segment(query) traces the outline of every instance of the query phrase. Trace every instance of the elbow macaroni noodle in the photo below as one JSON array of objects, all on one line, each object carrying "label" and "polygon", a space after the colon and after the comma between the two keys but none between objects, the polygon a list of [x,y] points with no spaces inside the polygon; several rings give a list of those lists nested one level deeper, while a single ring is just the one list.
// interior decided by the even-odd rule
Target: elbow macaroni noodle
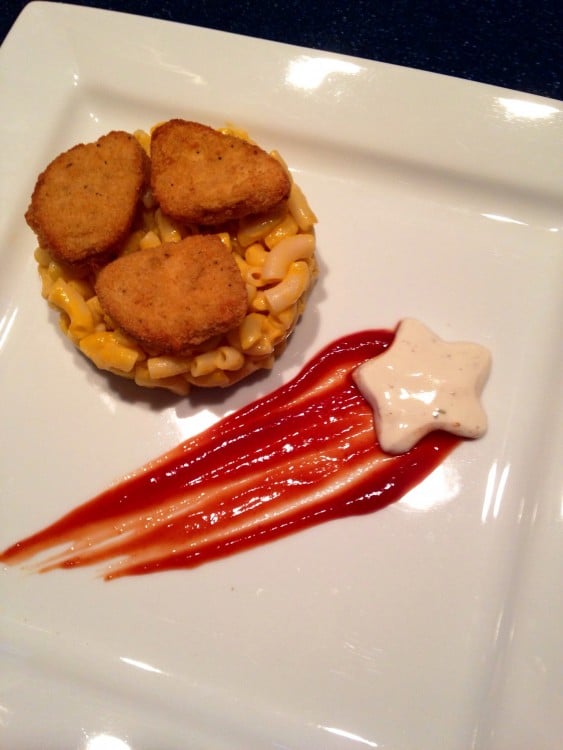
[{"label": "elbow macaroni noodle", "polygon": [[[42,295],[59,313],[60,327],[85,356],[99,368],[133,380],[140,386],[164,388],[185,396],[192,386],[225,388],[261,368],[270,369],[303,312],[308,292],[317,273],[314,226],[316,218],[300,188],[294,183],[287,167],[277,152],[271,153],[288,172],[292,185],[289,199],[267,215],[243,219],[224,227],[218,235],[233,254],[245,282],[248,295],[247,315],[239,326],[202,344],[185,356],[155,355],[146,351],[116,327],[102,309],[94,290],[95,271],[71,268],[55,262],[44,248],[37,248],[35,255],[42,284]],[[166,243],[175,242],[200,231],[199,227],[181,225],[163,214],[148,190],[143,199],[142,216],[123,245],[121,255]],[[150,155],[150,133],[137,131],[134,136]],[[227,126],[220,131],[248,139],[246,132]]]}]

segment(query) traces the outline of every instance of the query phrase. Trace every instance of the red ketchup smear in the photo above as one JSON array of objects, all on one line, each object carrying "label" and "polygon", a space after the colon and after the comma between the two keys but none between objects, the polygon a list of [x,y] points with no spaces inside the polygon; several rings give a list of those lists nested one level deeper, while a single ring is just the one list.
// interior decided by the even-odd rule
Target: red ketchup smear
[{"label": "red ketchup smear", "polygon": [[111,562],[104,575],[105,579],[193,567],[328,520],[376,511],[395,501],[426,477],[461,440],[443,432],[430,433],[407,453],[393,457],[382,452],[377,442],[372,411],[350,376],[359,364],[385,351],[395,334],[384,329],[358,332],[335,341],[312,359],[294,380],[227,417],[42,530],[6,549],[0,556],[1,563],[16,564],[64,544],[68,546],[36,566],[39,571]]}]

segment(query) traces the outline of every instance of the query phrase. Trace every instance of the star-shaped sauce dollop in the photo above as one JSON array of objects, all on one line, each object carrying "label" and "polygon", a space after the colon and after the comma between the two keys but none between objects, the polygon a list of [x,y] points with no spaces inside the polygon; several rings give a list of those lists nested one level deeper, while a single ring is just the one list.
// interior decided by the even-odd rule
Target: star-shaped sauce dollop
[{"label": "star-shaped sauce dollop", "polygon": [[485,347],[474,343],[444,341],[419,321],[405,318],[398,326],[394,340],[386,351],[356,368],[353,377],[361,392],[373,408],[377,435],[382,450],[393,455],[406,452],[428,433],[434,430],[444,430],[462,437],[473,438],[481,437],[487,429],[487,418],[479,399],[491,368],[491,354]]}]

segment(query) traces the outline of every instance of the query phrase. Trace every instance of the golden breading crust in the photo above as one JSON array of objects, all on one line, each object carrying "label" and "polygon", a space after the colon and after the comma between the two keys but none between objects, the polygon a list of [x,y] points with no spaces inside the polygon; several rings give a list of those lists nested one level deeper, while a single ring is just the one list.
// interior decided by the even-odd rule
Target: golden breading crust
[{"label": "golden breading crust", "polygon": [[155,248],[140,250],[120,257],[104,267],[99,273],[96,284],[96,291],[101,306],[117,326],[149,351],[161,354],[179,354],[240,324],[247,311],[248,298],[244,282],[234,258],[217,235],[193,235],[175,243],[166,243]]},{"label": "golden breading crust", "polygon": [[138,201],[148,178],[149,167],[146,155],[134,137],[124,131],[113,131],[92,143],[78,145],[56,157],[38,177],[26,215],[26,220],[37,236],[40,245],[49,251],[56,260],[74,264],[110,255],[127,235],[135,215]]},{"label": "golden breading crust", "polygon": [[151,186],[155,197],[164,212],[178,221],[209,226],[267,211],[288,198],[290,190],[290,181],[282,166],[275,159],[260,148],[239,138],[221,133],[205,125],[179,119],[173,119],[157,127],[152,133],[151,146]]}]

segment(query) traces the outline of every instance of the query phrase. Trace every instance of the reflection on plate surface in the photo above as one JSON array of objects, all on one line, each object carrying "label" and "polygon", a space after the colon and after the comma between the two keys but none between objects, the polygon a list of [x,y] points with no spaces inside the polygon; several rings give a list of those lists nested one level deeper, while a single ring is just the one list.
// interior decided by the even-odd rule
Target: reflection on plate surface
[{"label": "reflection on plate surface", "polygon": [[[562,296],[560,103],[408,70],[91,9],[40,3],[28,7],[2,48],[0,89],[9,117],[0,124],[7,148],[2,164],[0,233],[3,273],[0,279],[0,371],[2,433],[0,548],[46,524],[200,428],[290,379],[310,356],[338,336],[367,327],[392,327],[404,316],[418,317],[447,338],[479,341],[492,350],[494,365],[484,398],[490,425],[488,436],[455,452],[441,470],[401,502],[379,514],[331,523],[202,569],[105,584],[85,570],[31,577],[14,568],[1,573],[0,719],[5,746],[85,748],[355,748],[359,747],[556,748],[562,734],[561,469],[556,459],[563,444],[561,369]],[[193,401],[142,397],[93,370],[65,344],[39,295],[31,234],[22,219],[36,175],[53,154],[114,128],[133,130],[174,115],[216,124],[233,121],[284,154],[319,216],[318,240],[321,275],[306,315],[275,371],[226,395],[202,395]]]}]

